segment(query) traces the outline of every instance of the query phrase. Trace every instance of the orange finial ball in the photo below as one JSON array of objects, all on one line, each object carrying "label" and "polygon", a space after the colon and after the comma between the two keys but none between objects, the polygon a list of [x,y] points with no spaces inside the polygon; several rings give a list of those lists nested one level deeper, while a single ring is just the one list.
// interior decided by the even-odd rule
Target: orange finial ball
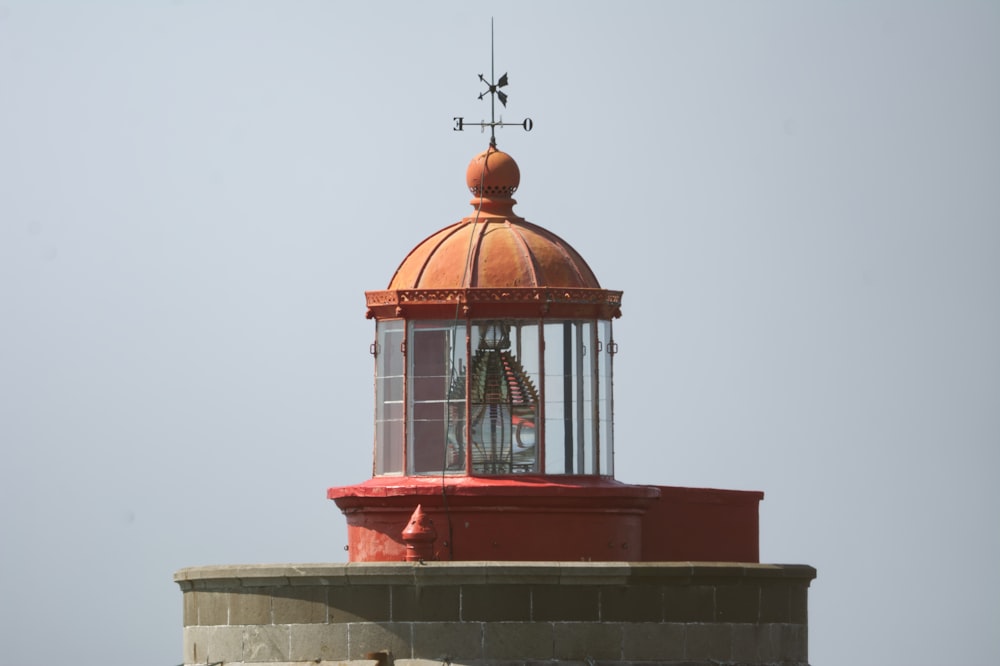
[{"label": "orange finial ball", "polygon": [[474,157],[467,168],[466,179],[468,187],[474,196],[495,199],[509,199],[519,186],[520,178],[520,173],[518,165],[510,155],[490,146],[487,150]]}]

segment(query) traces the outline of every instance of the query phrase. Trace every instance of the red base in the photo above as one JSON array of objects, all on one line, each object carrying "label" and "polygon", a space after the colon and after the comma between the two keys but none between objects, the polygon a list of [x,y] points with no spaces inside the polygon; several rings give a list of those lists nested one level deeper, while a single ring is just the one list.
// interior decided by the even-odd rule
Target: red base
[{"label": "red base", "polygon": [[334,500],[347,517],[349,561],[403,561],[407,553],[401,534],[418,504],[432,521],[438,535],[433,549],[435,560],[548,561],[758,561],[757,505],[763,493],[627,485],[610,479],[588,476],[519,476],[515,478],[440,477],[376,477],[362,484],[329,489],[327,497]]},{"label": "red base", "polygon": [[758,491],[745,491],[659,486],[660,500],[652,504],[644,519],[643,538],[643,561],[759,562],[759,530],[758,505],[764,494]]},{"label": "red base", "polygon": [[621,484],[612,480],[592,477],[568,477],[556,480],[551,477],[520,476],[515,479],[455,477],[378,477],[359,485],[329,489],[328,497],[335,500],[347,518],[349,561],[401,561],[406,555],[401,533],[418,503],[433,521],[438,537],[434,547],[435,560],[559,561],[637,561],[641,560],[642,516],[646,508],[658,495],[656,488]]}]

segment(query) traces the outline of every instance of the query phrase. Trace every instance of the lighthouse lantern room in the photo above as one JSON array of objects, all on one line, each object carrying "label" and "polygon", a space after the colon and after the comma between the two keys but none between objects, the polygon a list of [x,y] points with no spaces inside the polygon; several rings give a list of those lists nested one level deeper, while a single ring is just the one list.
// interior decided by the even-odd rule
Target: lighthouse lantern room
[{"label": "lighthouse lantern room", "polygon": [[432,475],[485,476],[539,474],[613,476],[612,365],[614,352],[611,319],[619,315],[621,293],[602,289],[586,262],[560,237],[515,215],[511,196],[519,184],[519,168],[511,157],[492,146],[472,160],[466,175],[475,213],[425,239],[402,261],[387,290],[367,293],[369,316],[376,319],[376,341],[371,348],[376,360],[375,475]]}]

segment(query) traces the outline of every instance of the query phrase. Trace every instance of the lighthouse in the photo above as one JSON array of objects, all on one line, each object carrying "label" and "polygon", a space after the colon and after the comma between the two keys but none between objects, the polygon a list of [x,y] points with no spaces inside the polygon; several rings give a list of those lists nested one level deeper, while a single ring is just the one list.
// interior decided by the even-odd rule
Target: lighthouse
[{"label": "lighthouse", "polygon": [[[472,205],[460,220],[428,232],[398,264],[385,289],[366,292],[367,317],[374,322],[374,423],[371,474],[353,485],[328,488],[327,495],[347,518],[347,563],[207,566],[184,569],[174,575],[184,594],[184,664],[348,663],[411,666],[432,664],[522,665],[535,664],[808,664],[807,590],[816,573],[812,566],[759,563],[758,510],[763,492],[628,484],[614,478],[614,447],[636,445],[614,439],[614,329],[622,313],[622,292],[604,288],[583,257],[559,234],[516,214],[514,194],[521,186],[521,169],[513,157],[497,148],[492,120],[490,145],[472,157],[464,174]],[[507,75],[488,89],[495,97]]]},{"label": "lighthouse", "polygon": [[343,510],[348,522],[349,561],[399,561],[407,547],[401,528],[418,505],[438,534],[426,557],[431,560],[576,561],[636,561],[642,559],[642,515],[659,494],[656,488],[627,485],[614,480],[613,396],[614,320],[621,315],[621,292],[602,288],[586,261],[560,236],[515,214],[513,195],[520,185],[520,168],[513,158],[493,145],[472,158],[464,177],[472,198],[468,216],[429,235],[403,259],[384,290],[366,292],[367,315],[375,321],[375,424],[373,478],[358,485],[329,489],[328,496]]}]

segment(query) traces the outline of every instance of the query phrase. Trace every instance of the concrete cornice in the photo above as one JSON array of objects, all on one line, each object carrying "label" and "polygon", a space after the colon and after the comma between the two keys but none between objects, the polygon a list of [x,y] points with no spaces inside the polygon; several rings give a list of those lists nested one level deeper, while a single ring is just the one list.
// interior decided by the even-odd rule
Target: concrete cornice
[{"label": "concrete cornice", "polygon": [[737,579],[801,579],[807,583],[816,577],[816,569],[808,565],[711,562],[640,562],[636,563],[578,562],[522,562],[464,561],[413,563],[400,562],[215,565],[184,568],[175,573],[174,579],[183,589],[211,587],[256,587],[282,585],[402,584],[445,585],[499,582],[550,583],[557,578],[561,584],[613,584],[642,579],[725,579],[733,582]]}]

